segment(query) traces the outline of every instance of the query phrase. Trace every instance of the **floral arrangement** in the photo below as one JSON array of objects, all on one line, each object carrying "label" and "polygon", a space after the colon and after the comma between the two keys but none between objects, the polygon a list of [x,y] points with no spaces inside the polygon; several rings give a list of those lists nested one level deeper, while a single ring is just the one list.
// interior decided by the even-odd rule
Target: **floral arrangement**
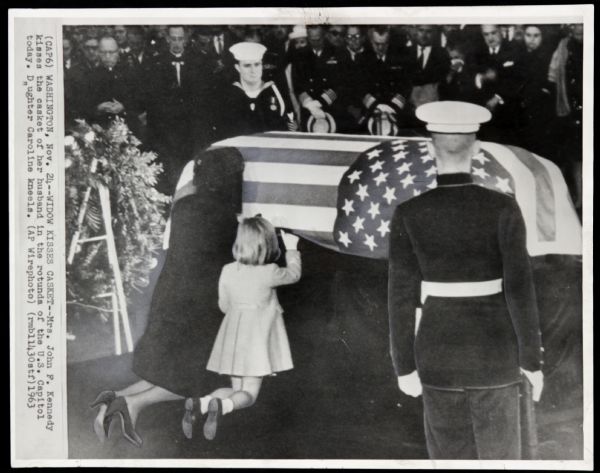
[{"label": "floral arrangement", "polygon": [[[155,162],[157,156],[151,152],[141,152],[140,147],[141,143],[131,132],[123,120],[117,119],[106,129],[78,119],[65,138],[66,236],[67,252],[76,231],[80,230],[79,240],[105,234],[99,197],[95,189],[101,182],[109,189],[113,231],[126,297],[149,284],[149,272],[156,264],[156,252],[161,246],[166,222],[165,218],[171,198],[155,190],[158,175],[162,172],[162,165]],[[112,291],[112,273],[108,259],[106,241],[94,241],[78,245],[73,261],[67,267],[67,302],[95,307],[98,302],[97,296]],[[78,220],[88,186],[91,190],[87,204],[84,219],[80,227]]]}]

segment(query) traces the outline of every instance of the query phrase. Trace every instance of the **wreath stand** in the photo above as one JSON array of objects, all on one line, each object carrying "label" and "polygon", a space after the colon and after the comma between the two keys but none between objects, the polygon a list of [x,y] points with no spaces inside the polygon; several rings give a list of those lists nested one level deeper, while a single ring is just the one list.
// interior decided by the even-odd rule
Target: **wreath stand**
[{"label": "wreath stand", "polygon": [[[95,187],[98,193],[100,203],[105,234],[93,237],[81,239],[80,237],[92,189],[91,185],[87,187],[78,216],[77,229],[71,241],[66,265],[71,265],[78,248],[82,244],[99,241],[105,241],[107,245],[107,252],[109,264],[113,277],[111,292],[100,294],[95,297],[100,298],[109,298],[112,311],[115,351],[116,355],[122,355],[121,330],[121,322],[123,326],[127,352],[133,352],[133,342],[122,278],[118,262],[118,258],[111,221],[112,221],[109,191],[105,185],[98,183]],[[97,165],[97,160],[93,159],[90,168],[91,173],[95,172]]]}]

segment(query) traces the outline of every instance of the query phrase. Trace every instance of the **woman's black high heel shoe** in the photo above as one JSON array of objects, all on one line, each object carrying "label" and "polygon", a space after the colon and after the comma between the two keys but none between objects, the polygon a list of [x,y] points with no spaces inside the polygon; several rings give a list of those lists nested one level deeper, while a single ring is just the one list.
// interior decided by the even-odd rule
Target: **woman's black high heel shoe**
[{"label": "woman's black high heel shoe", "polygon": [[96,434],[100,442],[103,443],[108,438],[109,434],[110,425],[112,420],[112,416],[107,416],[106,413],[107,408],[105,405],[101,405],[100,410],[98,414],[94,420],[93,427]]},{"label": "woman's black high heel shoe", "polygon": [[111,403],[106,412],[105,417],[110,419],[115,416],[119,417],[121,421],[121,425],[123,436],[136,447],[141,448],[142,444],[142,439],[135,430],[125,398],[121,396],[119,396]]},{"label": "woman's black high heel shoe", "polygon": [[116,399],[116,395],[114,391],[102,391],[90,405],[91,408],[100,407],[99,413],[94,420],[94,431],[102,444],[107,437],[108,439],[110,425],[112,418],[106,415],[106,411],[112,402]]},{"label": "woman's black high heel shoe", "polygon": [[184,435],[187,439],[192,439],[193,433],[193,429],[198,417],[202,415],[201,414],[199,399],[196,397],[194,398],[187,398],[185,402],[185,412],[182,421],[182,428]]},{"label": "woman's black high heel shoe", "polygon": [[110,405],[116,398],[116,395],[115,391],[106,390],[108,391],[103,391],[99,393],[94,401],[90,404],[90,408],[94,408],[99,406],[102,404]]}]

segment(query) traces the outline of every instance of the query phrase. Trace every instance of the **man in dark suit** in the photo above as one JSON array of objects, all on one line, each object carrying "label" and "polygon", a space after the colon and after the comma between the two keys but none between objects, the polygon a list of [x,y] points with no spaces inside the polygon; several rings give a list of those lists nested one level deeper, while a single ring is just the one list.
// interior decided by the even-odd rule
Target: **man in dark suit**
[{"label": "man in dark suit", "polygon": [[224,86],[229,85],[235,80],[236,76],[235,70],[233,66],[235,62],[232,55],[229,50],[232,45],[243,40],[237,37],[232,30],[222,26],[214,26],[212,29],[212,36],[210,46],[209,55],[211,59],[212,72],[215,84],[220,84]]},{"label": "man in dark suit", "polygon": [[472,63],[468,62],[470,57],[468,53],[470,46],[455,39],[446,46],[450,60],[450,68],[444,79],[440,82],[439,89],[440,100],[447,100],[473,102],[475,89],[474,80],[474,72]]},{"label": "man in dark suit", "polygon": [[139,125],[139,115],[141,111],[140,97],[133,70],[126,61],[121,61],[118,45],[115,39],[109,36],[103,36],[98,43],[98,50],[100,61],[99,65],[89,74],[89,85],[86,110],[85,115],[88,120],[96,122],[103,126],[108,126],[113,119],[117,117],[123,118],[127,123],[130,129],[135,133]]},{"label": "man in dark suit", "polygon": [[516,52],[504,42],[498,25],[482,25],[481,30],[485,46],[475,52],[472,59],[475,70],[474,82],[475,86],[475,102],[487,108],[492,114],[492,120],[482,128],[480,136],[486,140],[500,142],[507,144],[516,144],[515,127],[516,118],[518,114],[518,105],[516,95],[518,90],[519,78],[515,66],[517,58]]},{"label": "man in dark suit", "polygon": [[316,120],[325,118],[325,112],[329,112],[337,122],[343,111],[339,100],[339,89],[341,80],[339,58],[334,47],[325,42],[325,32],[322,26],[312,26],[307,28],[309,48],[302,54],[298,55],[292,69],[292,79],[294,86],[294,90],[302,107],[302,115],[301,120],[302,128],[306,129],[308,120],[312,115]]},{"label": "man in dark suit", "polygon": [[184,26],[169,26],[167,35],[168,51],[156,57],[152,65],[145,94],[149,147],[157,152],[160,161],[164,167],[164,173],[158,188],[163,192],[169,194],[173,192],[183,166],[191,159],[194,149],[205,147],[210,141],[210,126],[208,122],[210,112],[206,104],[206,100],[209,89],[208,73],[205,66],[194,54],[190,54],[186,46],[187,38]]},{"label": "man in dark suit", "polygon": [[[479,105],[457,102],[440,102],[422,105],[416,112],[418,118],[426,122],[432,137],[429,153],[436,158],[438,187],[397,206],[393,217],[390,237],[388,302],[391,352],[399,388],[409,396],[423,395],[425,430],[428,451],[431,459],[466,459],[493,460],[520,459],[519,386],[522,372],[532,384],[533,400],[538,402],[543,387],[541,335],[533,276],[526,244],[526,229],[518,204],[512,196],[474,185],[470,174],[472,157],[479,152],[475,134],[480,124],[492,118],[490,112]],[[420,305],[421,315],[419,320],[416,314]]]},{"label": "man in dark suit", "polygon": [[113,29],[113,36],[117,42],[119,49],[120,55],[123,56],[127,55],[131,50],[128,43],[128,27],[121,25],[116,25]]},{"label": "man in dark suit", "polygon": [[98,38],[92,36],[88,36],[83,38],[80,48],[81,50],[78,56],[73,51],[71,67],[65,72],[65,119],[67,123],[76,118],[86,118],[89,106],[91,76],[98,64]]},{"label": "man in dark suit", "polygon": [[154,55],[148,50],[145,33],[143,27],[138,25],[127,26],[127,42],[128,46],[127,58],[133,67],[140,68],[143,70],[149,66]]},{"label": "man in dark suit", "polygon": [[438,89],[439,84],[445,77],[449,70],[450,64],[449,58],[445,49],[440,46],[433,45],[435,34],[435,26],[431,25],[418,25],[416,31],[415,43],[408,48],[406,59],[406,68],[413,84],[410,98],[410,102],[415,108],[423,104],[439,100]]}]

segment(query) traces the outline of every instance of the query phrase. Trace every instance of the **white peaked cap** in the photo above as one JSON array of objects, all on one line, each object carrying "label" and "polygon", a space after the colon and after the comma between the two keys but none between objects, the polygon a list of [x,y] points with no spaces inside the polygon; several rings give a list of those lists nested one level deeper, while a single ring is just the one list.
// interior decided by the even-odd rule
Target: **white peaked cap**
[{"label": "white peaked cap", "polygon": [[237,61],[257,61],[262,60],[262,58],[267,49],[265,46],[259,43],[251,42],[241,42],[235,44],[229,48],[229,50]]},{"label": "white peaked cap", "polygon": [[471,103],[456,101],[441,101],[428,103],[420,106],[416,109],[416,117],[422,121],[426,122],[426,129],[432,132],[445,133],[474,133],[478,131],[481,123],[488,122],[492,116],[489,110],[484,107]]},{"label": "white peaked cap", "polygon": [[289,33],[289,38],[290,40],[304,37],[307,37],[307,30],[305,26],[297,25],[298,26],[294,26],[292,32]]}]

